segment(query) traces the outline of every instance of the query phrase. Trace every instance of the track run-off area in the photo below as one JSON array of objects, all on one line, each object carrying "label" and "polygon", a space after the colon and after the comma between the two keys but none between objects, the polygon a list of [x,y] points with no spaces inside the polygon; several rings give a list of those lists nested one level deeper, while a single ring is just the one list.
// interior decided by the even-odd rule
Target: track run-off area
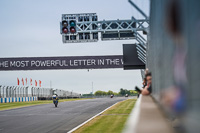
[{"label": "track run-off area", "polygon": [[51,104],[46,104],[38,105],[7,110],[0,111],[0,132],[3,133],[41,133],[65,133],[71,130],[87,120],[111,106],[116,103],[128,99],[124,97],[115,97],[113,98],[101,98],[82,100],[63,102],[59,103],[57,108],[55,108],[53,103]]}]

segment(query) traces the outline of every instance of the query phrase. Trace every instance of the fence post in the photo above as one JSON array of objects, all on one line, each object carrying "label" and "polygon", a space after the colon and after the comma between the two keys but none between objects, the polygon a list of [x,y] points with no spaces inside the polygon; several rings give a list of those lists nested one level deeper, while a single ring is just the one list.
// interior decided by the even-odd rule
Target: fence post
[{"label": "fence post", "polygon": [[14,90],[14,95],[16,98],[16,93],[17,85]]},{"label": "fence post", "polygon": [[9,97],[12,97],[11,92],[12,94],[12,86],[10,86],[9,89]]},{"label": "fence post", "polygon": [[8,97],[8,85],[6,88],[6,97]]},{"label": "fence post", "polygon": [[22,94],[24,95],[22,95],[24,98],[25,88],[24,86],[22,90],[23,91]]},{"label": "fence post", "polygon": [[0,99],[1,97],[1,89],[2,85],[0,85]]},{"label": "fence post", "polygon": [[20,90],[20,97],[24,96],[23,95],[23,87],[21,87]]},{"label": "fence post", "polygon": [[18,87],[17,90],[18,90],[17,97],[19,97],[19,91],[20,87]]},{"label": "fence post", "polygon": [[37,88],[38,98],[39,96],[39,88]]}]

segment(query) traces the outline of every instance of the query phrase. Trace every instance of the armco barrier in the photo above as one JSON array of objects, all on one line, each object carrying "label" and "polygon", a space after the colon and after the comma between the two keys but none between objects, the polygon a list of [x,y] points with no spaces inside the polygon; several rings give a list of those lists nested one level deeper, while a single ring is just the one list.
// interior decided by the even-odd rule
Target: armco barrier
[{"label": "armco barrier", "polygon": [[36,96],[34,97],[10,97],[4,98],[0,98],[0,103],[5,103],[18,102],[24,102],[33,101],[37,101],[38,99]]}]

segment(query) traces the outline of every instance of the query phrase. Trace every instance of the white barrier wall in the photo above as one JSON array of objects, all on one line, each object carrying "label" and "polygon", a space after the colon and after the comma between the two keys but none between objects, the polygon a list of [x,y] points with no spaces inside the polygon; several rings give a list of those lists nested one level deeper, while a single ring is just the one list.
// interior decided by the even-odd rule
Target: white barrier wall
[{"label": "white barrier wall", "polygon": [[[14,97],[14,98],[19,97],[31,97],[35,96],[39,97],[43,97],[47,98],[52,97],[52,96],[54,93],[58,94],[59,97],[80,97],[80,94],[78,93],[68,91],[64,90],[49,88],[34,87],[30,86],[10,86],[0,85],[0,98],[4,98],[3,100],[4,100],[8,101],[5,98]],[[9,98],[8,100],[9,101]]]},{"label": "white barrier wall", "polygon": [[37,101],[38,100],[36,96],[34,97],[10,97],[4,98],[0,98],[0,103],[5,103],[18,102],[24,102],[33,101]]}]

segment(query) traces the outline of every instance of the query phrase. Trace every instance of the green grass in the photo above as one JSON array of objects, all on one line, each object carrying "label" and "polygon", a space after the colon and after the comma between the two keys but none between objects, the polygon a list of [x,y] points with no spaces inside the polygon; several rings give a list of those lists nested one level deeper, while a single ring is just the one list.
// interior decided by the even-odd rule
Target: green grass
[{"label": "green grass", "polygon": [[136,99],[130,99],[123,101],[119,103],[103,113],[102,115],[98,116],[75,131],[73,132],[76,133],[121,133],[124,127],[126,121],[129,116],[130,113],[132,109],[133,108],[136,101]]},{"label": "green grass", "polygon": [[[17,108],[23,107],[36,105],[45,104],[53,103],[53,101],[51,100],[39,100],[37,101],[22,102],[5,103],[0,103],[0,110],[5,110]],[[59,102],[72,101],[81,100],[90,99],[88,98],[82,98],[80,99],[60,99]]]}]

